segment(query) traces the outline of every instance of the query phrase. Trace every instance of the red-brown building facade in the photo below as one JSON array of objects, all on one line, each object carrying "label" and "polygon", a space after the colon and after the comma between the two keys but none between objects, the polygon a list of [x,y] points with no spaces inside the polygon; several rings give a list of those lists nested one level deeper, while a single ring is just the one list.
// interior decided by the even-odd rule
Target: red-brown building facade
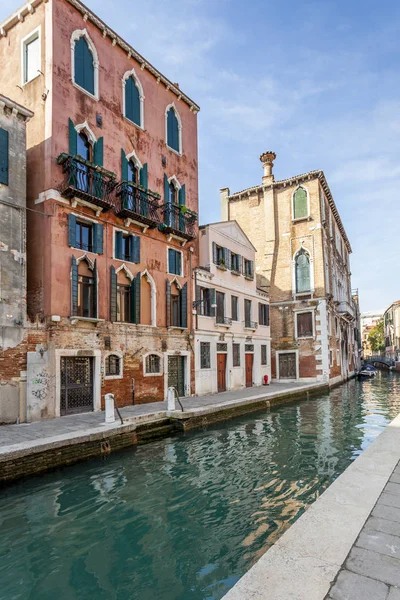
[{"label": "red-brown building facade", "polygon": [[192,302],[192,272],[198,263],[197,238],[198,226],[197,105],[78,0],[32,0],[0,25],[1,90],[36,114],[27,125],[27,331],[42,330],[42,342],[26,354],[18,346],[3,348],[0,378],[7,379],[7,364],[18,362],[20,372],[27,371],[26,414],[27,421],[101,408],[107,392],[113,392],[120,406],[165,399],[168,385],[174,385],[182,396],[193,393]]}]

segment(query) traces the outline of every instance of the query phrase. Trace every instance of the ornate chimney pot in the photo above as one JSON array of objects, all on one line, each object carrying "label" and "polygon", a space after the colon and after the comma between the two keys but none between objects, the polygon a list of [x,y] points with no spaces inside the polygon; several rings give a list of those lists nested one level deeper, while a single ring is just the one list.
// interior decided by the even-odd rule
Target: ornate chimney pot
[{"label": "ornate chimney pot", "polygon": [[273,181],[274,177],[272,172],[273,162],[276,158],[276,154],[271,151],[267,151],[260,155],[260,160],[263,164],[264,174],[263,179],[263,183],[267,183]]}]

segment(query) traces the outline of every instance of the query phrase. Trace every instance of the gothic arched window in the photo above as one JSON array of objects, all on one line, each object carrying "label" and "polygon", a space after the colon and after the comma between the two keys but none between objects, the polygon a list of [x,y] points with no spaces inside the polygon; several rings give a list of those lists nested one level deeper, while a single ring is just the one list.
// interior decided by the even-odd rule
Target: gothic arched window
[{"label": "gothic arched window", "polygon": [[296,293],[301,293],[310,292],[311,288],[310,258],[308,253],[303,249],[301,249],[296,256],[295,261],[295,273],[296,289]]},{"label": "gothic arched window", "polygon": [[298,187],[296,191],[294,192],[293,197],[293,218],[296,219],[304,218],[308,216],[308,200],[307,193],[306,189],[302,187]]}]

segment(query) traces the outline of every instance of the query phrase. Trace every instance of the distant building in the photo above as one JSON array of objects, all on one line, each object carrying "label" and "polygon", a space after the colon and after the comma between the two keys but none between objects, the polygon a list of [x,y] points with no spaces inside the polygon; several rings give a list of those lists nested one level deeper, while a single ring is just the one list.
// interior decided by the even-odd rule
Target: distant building
[{"label": "distant building", "polygon": [[220,392],[263,384],[265,374],[271,378],[271,359],[269,313],[269,299],[267,291],[258,288],[254,269],[255,261],[255,249],[238,224],[234,221],[209,224],[199,228],[199,248],[200,266],[195,272],[195,355],[196,359],[195,372],[195,388],[198,395]]},{"label": "distant building", "polygon": [[384,321],[385,353],[385,357],[395,362],[400,361],[400,300],[391,304],[389,308],[385,310],[383,317]]},{"label": "distant building", "polygon": [[266,152],[260,158],[264,168],[264,175],[260,184],[231,194],[228,188],[221,190],[222,220],[236,220],[256,248],[256,273],[264,276],[268,280],[271,306],[272,377],[283,381],[326,382],[332,385],[351,377],[359,366],[359,350],[355,336],[357,328],[357,310],[352,297],[350,262],[351,247],[323,171],[313,171],[276,182],[272,170],[276,155],[272,152]]},{"label": "distant building", "polygon": [[0,24],[0,88],[36,114],[27,127],[28,216],[27,235],[28,276],[27,289],[27,309],[30,320],[42,324],[46,334],[42,344],[27,351],[17,345],[6,350],[6,361],[23,353],[27,374],[27,420],[34,420],[101,409],[105,393],[113,391],[120,406],[166,399],[168,385],[176,387],[182,396],[194,393],[194,361],[190,332],[192,325],[192,270],[197,266],[198,202],[197,105],[182,91],[79,0],[31,0]]},{"label": "distant building", "polygon": [[[0,93],[0,423],[14,422],[20,417],[20,395],[22,401],[25,395],[26,377],[26,353],[28,345],[28,336],[26,329],[26,124],[33,116],[33,112]],[[20,354],[9,356],[6,351],[17,346],[21,347]],[[23,356],[21,361],[21,351]]]},{"label": "distant building", "polygon": [[378,324],[379,320],[383,318],[384,311],[383,310],[379,311],[371,311],[362,313],[360,318],[361,324],[362,346],[363,354],[363,358],[367,358],[374,354],[371,347],[369,340],[369,335],[372,329]]}]

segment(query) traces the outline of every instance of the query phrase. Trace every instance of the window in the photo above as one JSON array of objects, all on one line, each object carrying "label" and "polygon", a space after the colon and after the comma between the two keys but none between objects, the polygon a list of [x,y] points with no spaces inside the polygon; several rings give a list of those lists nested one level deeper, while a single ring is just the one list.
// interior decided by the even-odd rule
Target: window
[{"label": "window", "polygon": [[245,316],[245,327],[251,327],[251,303],[252,305],[251,300],[246,299],[244,300]]},{"label": "window", "polygon": [[231,296],[231,317],[233,321],[238,321],[239,319],[239,298],[235,296]]},{"label": "window", "polygon": [[40,36],[38,30],[37,30],[23,41],[23,84],[25,84],[32,80],[40,74],[41,68]]},{"label": "window", "polygon": [[225,265],[225,248],[222,247],[217,245],[216,248],[216,263],[220,265]]},{"label": "window", "polygon": [[93,248],[93,228],[92,224],[85,223],[78,221],[76,223],[76,242],[75,247],[86,251],[92,252]]},{"label": "window", "polygon": [[298,313],[296,317],[297,319],[297,338],[312,337],[313,335],[313,312],[305,312],[303,313]]},{"label": "window", "polygon": [[306,218],[308,215],[308,200],[307,193],[306,189],[300,186],[294,193],[293,198],[293,218],[296,219]]},{"label": "window", "polygon": [[173,106],[167,107],[166,119],[166,137],[167,145],[172,149],[181,154],[181,128],[180,123],[178,119],[178,114]]},{"label": "window", "polygon": [[221,292],[217,291],[216,294],[216,305],[217,303],[216,312],[216,322],[219,323],[224,323],[225,319],[225,294]]},{"label": "window", "polygon": [[174,274],[182,276],[182,252],[169,248],[168,251],[168,273]]},{"label": "window", "polygon": [[140,237],[125,233],[121,231],[115,231],[115,245],[114,252],[115,258],[129,262],[140,263]]},{"label": "window", "polygon": [[241,257],[239,254],[231,253],[231,262],[230,269],[235,272],[240,273],[241,267]]},{"label": "window", "polygon": [[269,306],[265,304],[259,303],[259,324],[261,325],[268,326],[269,324]]},{"label": "window", "polygon": [[334,366],[333,365],[333,351],[331,350],[329,351],[330,361],[330,367]]},{"label": "window", "polygon": [[263,365],[263,366],[267,365],[267,345],[263,344],[262,346],[261,344],[261,365]]},{"label": "window", "polygon": [[7,130],[0,128],[0,184],[8,185],[9,160],[9,135]]},{"label": "window", "polygon": [[125,82],[125,117],[137,125],[141,126],[141,109],[140,92],[135,80],[131,75]]},{"label": "window", "polygon": [[105,364],[105,375],[108,376],[119,376],[121,373],[121,359],[116,355],[111,354],[106,357]]},{"label": "window", "polygon": [[167,315],[167,327],[171,327],[187,328],[187,289],[188,285],[186,282],[181,289],[176,280],[170,281],[167,278],[166,286],[167,284],[167,296],[166,301]]},{"label": "window", "polygon": [[217,352],[227,352],[227,343],[217,343]]},{"label": "window", "polygon": [[308,253],[302,248],[297,254],[295,260],[295,273],[296,289],[296,293],[303,293],[310,292],[311,288],[310,277],[310,261]]},{"label": "window", "polygon": [[200,368],[203,369],[210,369],[211,367],[210,352],[210,343],[208,342],[200,342]]},{"label": "window", "polygon": [[95,297],[96,291],[95,280],[93,276],[93,272],[91,272],[87,263],[83,259],[78,266],[78,287],[77,310],[77,316],[88,318],[96,318],[95,309]]},{"label": "window", "polygon": [[74,47],[74,75],[73,79],[76,84],[88,92],[92,95],[95,95],[95,65],[93,55],[85,36],[81,35],[75,42]]},{"label": "window", "polygon": [[72,247],[80,249],[87,252],[93,252],[99,254],[103,254],[103,227],[101,224],[77,219],[76,215],[70,214],[68,216],[68,244]]},{"label": "window", "polygon": [[240,344],[236,343],[233,343],[232,346],[233,366],[234,367],[240,367]]},{"label": "window", "polygon": [[254,265],[253,261],[245,259],[244,258],[243,264],[243,268],[245,277],[252,278],[254,278]]},{"label": "window", "polygon": [[169,185],[169,191],[168,202],[171,204],[177,204],[177,190],[173,182],[170,182]]},{"label": "window", "polygon": [[146,357],[145,362],[145,368],[146,374],[161,374],[161,357],[155,354],[151,354]]},{"label": "window", "polygon": [[200,288],[200,314],[204,316],[211,316],[211,289],[209,288]]},{"label": "window", "polygon": [[245,352],[254,352],[254,345],[252,344],[245,344]]},{"label": "window", "polygon": [[127,181],[134,183],[139,183],[139,171],[137,167],[132,160],[128,160],[127,171]]},{"label": "window", "polygon": [[337,317],[335,317],[335,331],[336,337],[339,337],[339,322]]},{"label": "window", "polygon": [[131,286],[128,284],[123,284],[117,283],[117,322],[131,322]]}]

